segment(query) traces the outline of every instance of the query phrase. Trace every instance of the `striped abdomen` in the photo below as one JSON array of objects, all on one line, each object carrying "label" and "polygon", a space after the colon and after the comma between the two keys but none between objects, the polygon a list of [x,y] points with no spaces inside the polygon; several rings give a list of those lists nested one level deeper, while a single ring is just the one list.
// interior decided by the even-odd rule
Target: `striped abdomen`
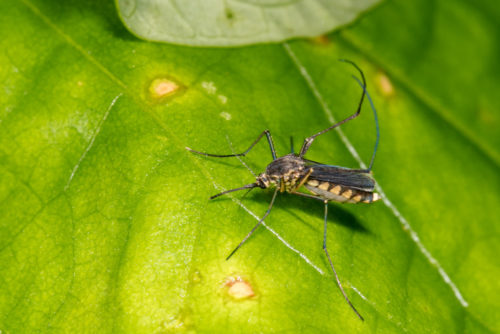
[{"label": "striped abdomen", "polygon": [[380,199],[380,196],[376,193],[361,190],[353,188],[346,186],[336,184],[329,182],[322,182],[314,179],[310,179],[303,185],[314,194],[324,199],[338,202],[357,203],[371,203]]}]

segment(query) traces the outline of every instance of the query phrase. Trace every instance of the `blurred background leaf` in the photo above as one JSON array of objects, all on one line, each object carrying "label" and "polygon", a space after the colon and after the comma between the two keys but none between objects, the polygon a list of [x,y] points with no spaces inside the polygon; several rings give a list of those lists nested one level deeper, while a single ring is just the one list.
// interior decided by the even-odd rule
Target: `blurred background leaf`
[{"label": "blurred background leaf", "polygon": [[[498,332],[499,296],[499,137],[499,10],[494,3],[457,1],[453,3],[386,1],[350,27],[320,38],[234,49],[191,48],[140,41],[125,31],[111,2],[64,2],[7,0],[0,4],[0,76],[2,84],[0,107],[0,331],[7,333],[31,332],[132,333],[378,332],[382,333],[465,332]],[[242,206],[260,216],[265,212],[272,193],[263,190],[207,201],[210,194],[252,182],[253,176],[236,160],[209,159],[188,153],[184,146],[220,154],[245,149],[266,127],[272,131],[279,154],[289,153],[289,136],[297,142],[355,111],[360,92],[349,67],[335,59],[348,57],[364,69],[380,118],[382,139],[373,173],[388,198],[373,205],[330,205],[328,246],[348,295],[367,321],[361,322],[348,307],[335,284],[322,251],[322,204],[287,195],[280,196],[266,223],[279,237],[262,227],[229,262],[223,260],[257,222]],[[359,162],[348,148],[354,148],[367,163],[375,138],[373,118],[366,105],[361,117],[343,127],[343,136],[333,132],[316,140],[307,157],[327,163],[357,168]],[[244,160],[259,173],[271,159],[268,148],[262,142]],[[239,277],[251,287],[255,296],[238,301],[230,296],[226,281]]]},{"label": "blurred background leaf", "polygon": [[314,37],[328,32],[342,25],[350,23],[362,12],[373,6],[378,0],[317,0],[301,1],[279,0],[246,0],[242,1],[220,0],[162,1],[152,0],[116,0],[120,16],[127,27],[134,34],[148,40],[161,41],[185,45],[214,46],[248,45],[252,43],[273,42],[281,42],[287,39],[297,37]]}]

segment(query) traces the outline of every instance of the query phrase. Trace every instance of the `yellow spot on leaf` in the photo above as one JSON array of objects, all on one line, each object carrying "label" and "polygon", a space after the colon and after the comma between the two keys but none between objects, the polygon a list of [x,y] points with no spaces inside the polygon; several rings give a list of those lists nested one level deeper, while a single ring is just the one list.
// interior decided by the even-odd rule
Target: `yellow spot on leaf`
[{"label": "yellow spot on leaf", "polygon": [[171,95],[178,91],[180,87],[177,83],[167,78],[157,78],[152,81],[149,88],[149,92],[152,98],[156,99],[160,99]]},{"label": "yellow spot on leaf", "polygon": [[377,84],[380,91],[385,97],[392,97],[394,94],[394,88],[391,81],[390,80],[384,73],[378,73],[376,77]]},{"label": "yellow spot on leaf", "polygon": [[224,285],[228,288],[227,292],[229,296],[237,300],[246,299],[255,296],[255,293],[250,283],[238,276],[234,277],[232,276],[227,278]]}]

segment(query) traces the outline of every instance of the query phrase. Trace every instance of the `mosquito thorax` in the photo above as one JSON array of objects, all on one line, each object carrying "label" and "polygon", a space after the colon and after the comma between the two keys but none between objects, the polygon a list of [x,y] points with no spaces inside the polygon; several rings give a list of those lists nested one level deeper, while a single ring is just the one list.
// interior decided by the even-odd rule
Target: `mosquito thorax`
[{"label": "mosquito thorax", "polygon": [[265,172],[260,174],[257,178],[257,185],[262,188],[267,188],[271,185],[277,185],[283,182],[284,189],[288,189],[297,183],[295,182],[306,173],[305,161],[294,154],[289,154],[273,161],[268,165]]},{"label": "mosquito thorax", "polygon": [[280,179],[288,175],[296,173],[302,174],[305,168],[305,163],[303,159],[298,157],[296,154],[292,153],[276,159],[269,164],[266,169],[266,173],[269,177],[274,178]]}]

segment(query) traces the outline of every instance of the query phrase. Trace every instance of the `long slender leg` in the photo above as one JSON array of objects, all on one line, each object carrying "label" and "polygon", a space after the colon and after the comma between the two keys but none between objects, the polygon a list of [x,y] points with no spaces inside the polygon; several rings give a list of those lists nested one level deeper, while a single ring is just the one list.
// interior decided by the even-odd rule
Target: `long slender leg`
[{"label": "long slender leg", "polygon": [[315,199],[324,202],[324,198],[322,198],[319,196],[312,195],[304,193],[302,193],[297,191],[293,191],[289,193],[291,194],[301,196],[303,197]]},{"label": "long slender leg", "polygon": [[327,257],[331,268],[333,272],[337,282],[337,284],[347,302],[353,310],[361,320],[365,320],[364,319],[356,309],[353,305],[349,299],[342,286],[340,280],[334,267],[328,251],[327,248],[327,223],[328,205],[328,201],[325,200],[324,203],[325,203],[324,222],[324,228],[323,249]]},{"label": "long slender leg", "polygon": [[276,187],[276,189],[274,192],[272,199],[268,208],[266,212],[263,216],[242,241],[239,244],[229,255],[225,260],[229,260],[234,254],[247,240],[261,224],[263,221],[269,214],[272,208],[279,189],[279,187]]},{"label": "long slender leg", "polygon": [[308,172],[304,175],[298,184],[293,188],[292,193],[293,193],[297,192],[298,194],[297,190],[302,187],[312,173],[313,172],[313,168],[310,168]]},{"label": "long slender leg", "polygon": [[323,249],[325,252],[332,270],[336,279],[338,286],[347,302],[359,318],[364,321],[364,319],[356,309],[350,301],[342,286],[336,271],[334,268],[333,263],[330,257],[329,253],[327,249],[327,226],[328,206],[328,202],[321,197],[303,193],[297,192],[291,192],[291,194],[297,195],[309,198],[320,200],[325,203],[324,222],[324,228]]},{"label": "long slender leg", "polygon": [[359,67],[353,62],[345,59],[340,59],[340,61],[346,62],[350,64],[356,68],[359,72],[362,78],[363,84],[363,91],[356,112],[352,115],[341,121],[313,135],[305,139],[302,147],[299,154],[299,157],[303,157],[305,155],[315,138],[353,119],[359,115],[361,110],[362,104],[365,96],[366,86],[366,82],[365,77],[363,73]]},{"label": "long slender leg", "polygon": [[[246,167],[251,173],[254,177],[257,177],[257,175],[245,162],[240,156],[236,156],[236,157],[244,167]],[[231,142],[229,138],[230,137],[226,135],[226,138],[228,142],[230,149],[231,147],[231,152],[234,154],[236,154]]]},{"label": "long slender leg", "polygon": [[221,158],[230,157],[245,156],[260,140],[264,135],[266,136],[271,152],[274,161],[277,158],[271,134],[270,134],[269,130],[264,130],[258,137],[249,147],[247,150],[241,153],[225,155],[211,154],[194,150],[188,147],[186,147],[186,149],[194,153],[206,156],[213,157],[219,157]]}]

